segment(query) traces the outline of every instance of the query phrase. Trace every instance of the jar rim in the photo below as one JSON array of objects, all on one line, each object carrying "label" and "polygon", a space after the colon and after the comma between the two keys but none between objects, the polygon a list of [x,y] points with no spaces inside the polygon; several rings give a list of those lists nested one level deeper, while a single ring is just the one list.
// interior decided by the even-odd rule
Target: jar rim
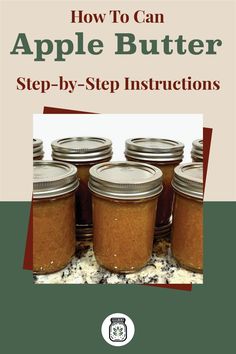
[{"label": "jar rim", "polygon": [[61,162],[49,161],[34,161],[33,166],[33,199],[41,199],[59,196],[70,193],[76,189],[79,185],[79,181],[77,175],[77,171],[76,167],[70,164]]},{"label": "jar rim", "polygon": [[42,140],[37,138],[33,138],[33,158],[39,157],[43,157],[44,155],[43,146],[43,142]]},{"label": "jar rim", "polygon": [[164,162],[182,161],[183,157],[184,148],[184,144],[178,141],[162,138],[145,137],[135,138],[127,139],[125,143],[125,153],[126,157],[134,158],[138,160],[158,162],[166,163]]},{"label": "jar rim", "polygon": [[96,137],[83,136],[79,137],[72,137],[62,138],[52,141],[51,145],[52,149],[52,158],[58,161],[64,161],[73,163],[98,161],[112,157],[112,143],[109,139],[101,137]]},{"label": "jar rim", "polygon": [[187,163],[181,164],[174,169],[174,176],[172,182],[173,189],[177,192],[190,197],[198,199],[203,200],[203,162],[193,162],[191,163]]},{"label": "jar rim", "polygon": [[195,159],[203,160],[203,155],[204,143],[202,138],[198,139],[197,139],[192,142],[192,145],[191,156],[194,160]]},{"label": "jar rim", "polygon": [[91,167],[89,171],[90,176],[89,179],[89,189],[94,193],[112,199],[131,200],[144,199],[156,196],[160,194],[162,190],[162,171],[158,168],[154,166],[138,162],[122,161],[116,161],[114,162],[105,162]]}]

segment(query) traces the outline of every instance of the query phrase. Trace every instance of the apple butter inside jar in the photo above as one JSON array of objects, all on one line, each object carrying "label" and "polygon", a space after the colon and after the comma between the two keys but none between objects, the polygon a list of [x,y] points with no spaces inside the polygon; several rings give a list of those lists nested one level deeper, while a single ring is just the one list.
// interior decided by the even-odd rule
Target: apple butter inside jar
[{"label": "apple butter inside jar", "polygon": [[181,163],[183,158],[184,144],[174,140],[154,138],[133,138],[126,141],[125,155],[127,160],[143,162],[153,165],[161,169],[163,176],[163,190],[159,197],[158,202],[155,231],[155,238],[160,239],[170,236],[172,217],[173,191],[171,183],[174,173],[174,168]]},{"label": "apple butter inside jar", "polygon": [[42,160],[44,156],[43,145],[43,144],[42,140],[38,139],[33,139],[33,160]]},{"label": "apple butter inside jar", "polygon": [[158,196],[162,190],[162,174],[161,170],[153,166],[147,164],[132,162],[110,162],[98,164],[90,169],[90,174],[89,187],[93,195],[93,216],[94,234],[93,236],[95,257],[99,265],[113,272],[122,273],[128,273],[137,271],[145,266],[149,260],[152,254],[152,250],[156,211]]},{"label": "apple butter inside jar", "polygon": [[191,155],[193,163],[194,162],[203,162],[203,139],[198,139],[193,141],[192,146]]},{"label": "apple butter inside jar", "polygon": [[34,161],[33,172],[33,271],[38,274],[43,274],[55,272],[65,267],[70,261],[75,251],[75,191],[78,186],[77,169],[72,165],[66,163],[49,161]]},{"label": "apple butter inside jar", "polygon": [[175,191],[175,196],[173,216],[172,237],[171,243],[172,253],[177,262],[183,267],[189,270],[199,272],[203,272],[203,164],[195,162],[195,163],[182,164],[175,168],[175,172],[173,182],[173,187]]},{"label": "apple butter inside jar", "polygon": [[77,167],[77,173],[80,180],[80,185],[76,193],[76,224],[78,240],[89,240],[92,236],[92,199],[90,191],[88,187],[89,173],[89,169],[94,165],[101,162],[110,160],[112,156],[112,143],[109,139],[98,137],[73,137],[69,138],[65,138],[53,141],[52,144],[52,156],[53,160],[69,162]]}]

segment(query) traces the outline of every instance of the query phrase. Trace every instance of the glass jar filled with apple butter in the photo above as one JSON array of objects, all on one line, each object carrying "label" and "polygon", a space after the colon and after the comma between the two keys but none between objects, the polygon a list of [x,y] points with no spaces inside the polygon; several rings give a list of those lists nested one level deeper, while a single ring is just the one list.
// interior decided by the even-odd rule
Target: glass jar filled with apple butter
[{"label": "glass jar filled with apple butter", "polygon": [[44,156],[43,145],[43,144],[42,140],[33,138],[33,160],[42,160]]},{"label": "glass jar filled with apple butter", "polygon": [[38,274],[43,274],[55,272],[65,267],[70,261],[75,252],[75,242],[76,238],[75,227],[75,191],[78,186],[77,169],[72,165],[66,163],[50,161],[34,161],[33,170],[33,271]]},{"label": "glass jar filled with apple butter", "polygon": [[112,143],[109,139],[98,137],[72,137],[70,138],[65,138],[56,140],[52,142],[52,156],[53,160],[68,162],[76,166],[78,176],[80,180],[80,185],[76,193],[76,222],[77,236],[78,240],[90,240],[92,237],[92,200],[90,191],[88,187],[89,173],[89,169],[94,165],[101,162],[109,161],[112,157]]},{"label": "glass jar filled with apple butter", "polygon": [[191,155],[193,163],[194,162],[203,162],[203,139],[198,139],[193,141],[192,146]]},{"label": "glass jar filled with apple butter", "polygon": [[183,160],[184,145],[180,142],[168,139],[150,138],[134,138],[126,140],[125,156],[127,160],[143,162],[153,165],[161,169],[163,176],[163,191],[159,197],[157,215],[156,219],[155,234],[156,239],[168,238],[170,234],[172,218],[173,190],[171,183],[174,173],[174,168]]},{"label": "glass jar filled with apple butter", "polygon": [[137,271],[144,267],[149,260],[152,254],[153,240],[158,196],[162,190],[162,174],[161,170],[153,166],[146,164],[134,162],[107,162],[93,166],[90,170],[90,174],[89,187],[93,195],[93,221],[94,231],[93,240],[95,257],[99,265],[113,272],[122,273],[129,273]]},{"label": "glass jar filled with apple butter", "polygon": [[183,267],[189,270],[199,272],[203,272],[203,164],[195,162],[193,163],[182,164],[175,168],[173,182],[172,182],[175,193],[173,215],[173,219],[171,243],[172,254],[178,263]]}]

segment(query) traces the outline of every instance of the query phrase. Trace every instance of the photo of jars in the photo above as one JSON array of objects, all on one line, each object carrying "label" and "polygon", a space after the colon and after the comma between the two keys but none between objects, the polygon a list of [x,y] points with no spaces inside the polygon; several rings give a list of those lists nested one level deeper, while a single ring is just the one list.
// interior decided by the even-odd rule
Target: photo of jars
[{"label": "photo of jars", "polygon": [[[116,277],[116,284],[121,279],[131,283],[161,283],[164,261],[171,265],[166,272],[185,271],[185,278],[189,274],[191,279],[203,273],[203,139],[193,140],[189,162],[183,162],[185,145],[182,141],[159,137],[132,137],[123,142],[124,150],[124,157],[122,161],[113,161],[113,145],[111,140],[105,137],[79,136],[56,139],[51,142],[51,160],[44,160],[43,140],[33,138],[33,270],[35,283],[48,282],[42,277],[53,275],[60,281],[66,283],[65,276],[70,268],[75,269],[78,283],[86,283],[82,278],[85,272],[90,274],[91,283],[109,283],[109,279]],[[141,279],[143,273],[147,274]]]}]

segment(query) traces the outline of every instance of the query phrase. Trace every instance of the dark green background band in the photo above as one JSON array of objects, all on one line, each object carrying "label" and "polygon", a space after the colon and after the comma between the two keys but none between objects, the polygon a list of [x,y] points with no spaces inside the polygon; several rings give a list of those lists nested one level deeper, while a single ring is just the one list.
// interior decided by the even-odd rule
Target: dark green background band
[{"label": "dark green background band", "polygon": [[[233,347],[235,323],[233,316],[235,305],[234,287],[235,277],[235,259],[236,241],[235,232],[236,202],[208,202],[204,204],[204,240],[205,256],[204,285],[195,285],[191,292],[137,285],[33,285],[31,272],[22,269],[29,214],[30,202],[1,202],[0,207],[1,222],[0,226],[1,242],[1,298],[1,321],[3,326],[1,332],[1,344],[3,353],[21,352],[26,354],[49,353],[108,353],[121,351],[123,353],[149,353],[153,352],[172,353],[228,353],[231,344]],[[130,316],[135,323],[136,331],[134,338],[126,347],[112,347],[104,341],[100,333],[101,324],[105,317],[113,312],[123,312]]]}]

